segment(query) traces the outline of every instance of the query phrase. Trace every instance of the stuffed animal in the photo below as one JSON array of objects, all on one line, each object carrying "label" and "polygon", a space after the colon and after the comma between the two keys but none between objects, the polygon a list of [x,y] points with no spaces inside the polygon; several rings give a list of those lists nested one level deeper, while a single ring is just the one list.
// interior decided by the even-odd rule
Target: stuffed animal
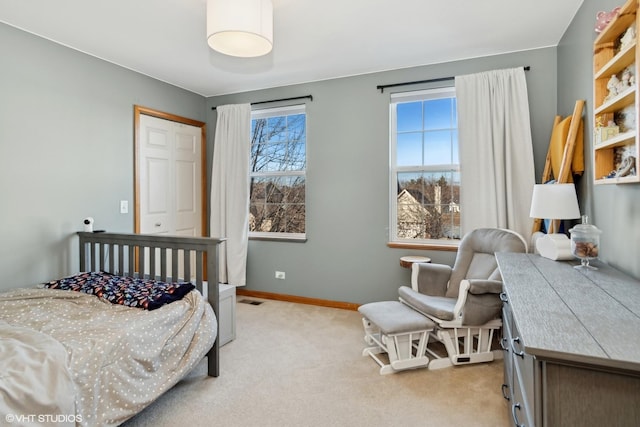
[{"label": "stuffed animal", "polygon": [[619,127],[620,132],[632,131],[636,129],[636,110],[635,105],[631,104],[618,111],[614,112],[614,121]]},{"label": "stuffed animal", "polygon": [[628,80],[629,86],[634,86],[636,78],[635,73],[635,68],[634,64],[632,64],[624,69],[622,74],[622,78],[624,80],[628,75]]},{"label": "stuffed animal", "polygon": [[596,15],[596,19],[595,32],[599,33],[606,27],[611,20],[617,16],[621,8],[616,6],[611,12],[599,11]]},{"label": "stuffed animal", "polygon": [[613,98],[618,95],[620,87],[620,83],[621,83],[616,74],[612,75],[607,84],[608,94],[605,98],[605,102]]},{"label": "stuffed animal", "polygon": [[636,28],[635,21],[625,32],[621,38],[620,41],[621,46],[620,47],[621,50],[632,44],[635,41],[636,37]]}]

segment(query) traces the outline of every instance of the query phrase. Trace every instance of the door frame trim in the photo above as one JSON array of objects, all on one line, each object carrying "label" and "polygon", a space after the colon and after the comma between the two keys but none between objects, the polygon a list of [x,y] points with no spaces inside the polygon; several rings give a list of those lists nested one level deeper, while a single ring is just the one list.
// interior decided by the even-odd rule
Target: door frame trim
[{"label": "door frame trim", "polygon": [[206,193],[207,185],[206,130],[206,123],[142,106],[138,105],[134,105],[134,233],[140,233],[140,180],[138,162],[140,155],[140,145],[141,141],[140,128],[140,115],[145,115],[201,128],[201,197],[202,203],[201,222],[202,236],[206,237],[209,236],[208,223],[206,216],[207,210],[207,202]]}]

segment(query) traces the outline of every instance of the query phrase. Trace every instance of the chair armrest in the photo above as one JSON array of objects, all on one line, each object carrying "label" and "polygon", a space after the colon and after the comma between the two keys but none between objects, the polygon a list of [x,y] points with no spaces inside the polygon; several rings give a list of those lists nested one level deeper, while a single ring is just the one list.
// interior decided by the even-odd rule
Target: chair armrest
[{"label": "chair armrest", "polygon": [[[454,308],[454,319],[460,319],[463,326],[480,326],[489,321],[499,317],[502,307],[502,302],[498,296],[502,290],[502,282],[493,280],[470,279],[472,280],[461,280],[458,299]],[[473,292],[470,290],[474,288]]]},{"label": "chair armrest", "polygon": [[412,272],[411,281],[412,289],[423,294],[434,296],[445,296],[449,280],[452,270],[451,266],[443,264],[419,263],[414,263],[412,266]]},{"label": "chair armrest", "polygon": [[503,291],[503,286],[502,281],[496,280],[472,279],[468,279],[470,285],[468,292],[475,295],[490,294],[499,294]]}]

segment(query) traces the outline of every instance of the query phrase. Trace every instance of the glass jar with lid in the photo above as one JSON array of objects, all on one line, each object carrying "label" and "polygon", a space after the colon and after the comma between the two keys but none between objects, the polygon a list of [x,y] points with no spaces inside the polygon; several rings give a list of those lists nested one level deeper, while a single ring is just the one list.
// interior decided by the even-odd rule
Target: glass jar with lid
[{"label": "glass jar with lid", "polygon": [[575,268],[596,269],[598,268],[590,265],[589,261],[598,257],[599,251],[599,245],[601,230],[594,226],[588,223],[588,217],[585,215],[582,216],[582,223],[575,226],[569,230],[571,237],[571,251],[573,255],[581,260],[581,264]]}]

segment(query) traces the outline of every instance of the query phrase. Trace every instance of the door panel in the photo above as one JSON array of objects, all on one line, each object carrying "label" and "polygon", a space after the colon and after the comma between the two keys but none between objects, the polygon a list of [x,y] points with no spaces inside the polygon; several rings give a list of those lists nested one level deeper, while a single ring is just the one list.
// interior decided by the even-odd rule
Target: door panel
[{"label": "door panel", "polygon": [[170,122],[149,116],[141,116],[141,130],[142,140],[140,146],[141,159],[139,160],[140,172],[140,232],[147,234],[168,233],[172,227],[170,191],[166,191],[170,184],[171,168],[170,164],[172,131]]},{"label": "door panel", "polygon": [[175,222],[175,230],[181,235],[200,236],[200,226],[202,199],[202,188],[199,184],[202,174],[200,154],[200,130],[192,126],[181,124],[176,126],[175,149],[175,187],[176,191]]},{"label": "door panel", "polygon": [[169,194],[165,190],[169,184],[169,178],[168,174],[169,166],[167,159],[146,158],[146,178],[143,182],[142,200],[141,207],[142,211],[141,220],[142,233],[165,233],[169,231],[171,225],[170,214],[170,202],[168,199]]},{"label": "door panel", "polygon": [[194,162],[181,162],[179,161],[175,163],[175,170],[176,206],[176,219],[175,230],[182,230],[189,229],[195,232],[195,228],[194,224],[199,216],[196,201],[197,196],[196,191],[196,187],[194,183],[197,177]]},{"label": "door panel", "polygon": [[[153,121],[156,123],[149,123],[149,124],[146,130],[146,136],[145,141],[146,147],[150,149],[155,148],[161,149],[165,150],[168,149],[168,135],[169,131],[168,126],[160,121]],[[153,127],[154,124],[160,127]]]}]

